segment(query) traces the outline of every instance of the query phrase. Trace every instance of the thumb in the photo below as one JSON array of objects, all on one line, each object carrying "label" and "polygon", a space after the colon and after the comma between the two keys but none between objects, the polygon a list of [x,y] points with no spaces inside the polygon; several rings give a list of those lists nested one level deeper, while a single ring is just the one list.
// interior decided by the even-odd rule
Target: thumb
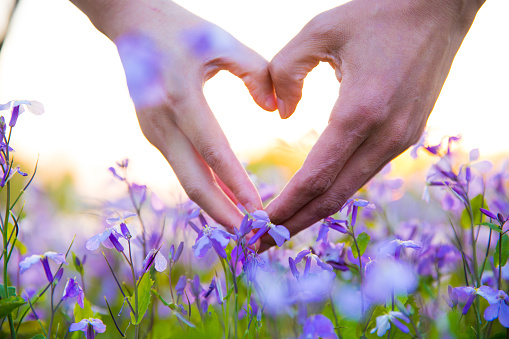
[{"label": "thumb", "polygon": [[318,65],[319,61],[331,61],[327,46],[329,40],[327,34],[321,34],[324,30],[316,16],[279,52],[274,56],[269,65],[270,74],[274,85],[277,97],[277,104],[281,118],[285,119],[291,116],[294,112],[302,96],[302,91],[304,79],[311,70]]}]

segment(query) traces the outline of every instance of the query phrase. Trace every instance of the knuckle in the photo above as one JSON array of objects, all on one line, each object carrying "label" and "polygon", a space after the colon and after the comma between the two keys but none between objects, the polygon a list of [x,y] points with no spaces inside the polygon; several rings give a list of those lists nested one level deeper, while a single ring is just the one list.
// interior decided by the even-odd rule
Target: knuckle
[{"label": "knuckle", "polygon": [[197,203],[201,202],[203,197],[205,193],[203,189],[202,189],[200,185],[190,184],[183,187],[189,199]]},{"label": "knuckle", "polygon": [[323,199],[320,203],[316,205],[315,211],[314,211],[316,219],[321,219],[329,216],[332,215],[337,212],[341,208],[342,204],[342,200],[337,199],[336,197],[332,198],[329,197],[328,199]]},{"label": "knuckle", "polygon": [[320,175],[316,175],[309,178],[303,183],[303,187],[306,195],[315,197],[324,193],[329,189],[332,184],[332,180],[329,177]]},{"label": "knuckle", "polygon": [[220,146],[209,143],[205,143],[199,142],[198,148],[202,157],[209,166],[217,173],[222,166],[224,157],[222,152]]}]

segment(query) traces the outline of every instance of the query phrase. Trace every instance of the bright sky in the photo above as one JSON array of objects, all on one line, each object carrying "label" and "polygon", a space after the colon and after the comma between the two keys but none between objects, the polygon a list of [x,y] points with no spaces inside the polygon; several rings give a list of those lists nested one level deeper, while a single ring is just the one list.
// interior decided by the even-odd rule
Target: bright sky
[{"label": "bright sky", "polygon": [[[66,0],[22,0],[0,60],[0,103],[15,99],[38,100],[44,104],[47,113],[41,116],[23,115],[18,122],[14,145],[21,157],[33,162],[40,153],[40,172],[59,174],[62,168],[76,170],[81,186],[89,195],[97,195],[110,178],[107,168],[124,157],[130,157],[135,180],[152,186],[160,195],[175,183],[173,173],[161,155],[144,138],[139,129],[132,104],[129,98],[120,62],[113,44],[94,29],[86,17]],[[468,149],[477,147],[487,156],[502,152],[509,153],[507,145],[509,77],[509,20],[509,0],[489,0],[481,9],[457,56],[428,124],[432,139],[439,140],[442,135],[463,134],[463,146]],[[282,122],[276,113],[268,113],[256,106],[241,81],[227,73],[221,72],[206,84],[206,96],[235,151],[244,159],[254,151],[270,144],[278,138],[291,142],[297,140],[312,129],[321,132],[326,125],[329,113],[337,96],[339,86],[329,65],[321,64],[306,79],[303,97],[294,116]],[[181,4],[193,12],[219,25],[269,60],[316,14],[339,5],[341,1],[322,0],[318,1],[272,0],[241,1],[235,0],[180,0]]]}]

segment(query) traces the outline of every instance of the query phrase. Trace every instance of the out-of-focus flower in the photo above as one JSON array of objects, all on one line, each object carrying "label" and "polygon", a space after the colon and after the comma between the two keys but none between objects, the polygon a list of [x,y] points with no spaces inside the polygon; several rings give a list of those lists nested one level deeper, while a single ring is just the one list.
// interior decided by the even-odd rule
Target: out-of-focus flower
[{"label": "out-of-focus flower", "polygon": [[215,54],[221,54],[230,53],[235,46],[233,37],[228,33],[215,25],[207,24],[192,28],[183,32],[181,38],[183,45],[187,47],[195,56],[202,57],[208,57]]},{"label": "out-of-focus flower", "polygon": [[300,339],[311,339],[326,338],[330,339],[334,338],[338,338],[334,330],[334,327],[330,319],[321,314],[308,317],[303,327],[303,332],[299,338]]},{"label": "out-of-focus flower", "polygon": [[63,301],[69,298],[77,298],[77,302],[82,309],[84,306],[84,293],[82,289],[76,280],[76,278],[69,278],[64,289],[64,291],[61,300]]},{"label": "out-of-focus flower", "polygon": [[395,295],[410,293],[417,287],[417,277],[412,267],[402,261],[386,260],[377,260],[366,266],[365,282],[363,288],[369,298],[377,302],[384,302],[394,294]]},{"label": "out-of-focus flower", "polygon": [[410,248],[416,250],[421,250],[421,245],[411,240],[404,241],[399,239],[396,239],[391,241],[380,249],[379,255],[382,257],[393,257],[397,260],[399,260],[400,254],[402,249],[406,248]]},{"label": "out-of-focus flower", "polygon": [[390,329],[391,323],[393,324],[404,333],[409,333],[409,329],[398,319],[400,319],[408,323],[410,322],[410,319],[401,312],[391,311],[387,314],[376,317],[376,327],[371,330],[371,333],[377,333],[377,335],[381,337],[385,335],[386,331]]},{"label": "out-of-focus flower", "polygon": [[126,34],[116,39],[115,41],[121,61],[125,71],[126,79],[129,92],[134,104],[137,109],[155,106],[163,101],[165,91],[164,86],[163,71],[164,67],[163,62],[163,57],[153,40],[147,36],[140,34]]},{"label": "out-of-focus flower", "polygon": [[348,222],[347,220],[343,220],[335,219],[329,216],[323,219],[320,225],[319,233],[318,235],[317,242],[321,240],[323,241],[327,241],[328,233],[329,229],[332,229],[344,234],[348,233]]},{"label": "out-of-focus flower", "polygon": [[34,264],[38,262],[42,263],[48,282],[53,282],[53,276],[51,270],[49,266],[48,258],[53,260],[56,264],[68,264],[65,260],[65,255],[50,251],[45,253],[42,255],[32,255],[26,258],[19,263],[20,270],[20,274],[22,274]]},{"label": "out-of-focus flower", "polygon": [[268,232],[272,237],[275,241],[278,247],[282,246],[284,242],[290,239],[290,233],[286,227],[282,225],[276,225],[270,222],[268,215],[264,210],[258,210],[252,213],[254,220],[251,226],[255,229],[259,229],[259,231],[249,240],[248,245],[252,245],[264,234]]},{"label": "out-of-focus flower", "polygon": [[176,253],[175,251],[173,243],[170,248],[169,255],[169,259],[174,263],[176,263],[179,259],[181,255],[183,250],[184,242],[180,242],[179,246],[177,248]]},{"label": "out-of-focus flower", "polygon": [[14,127],[17,121],[19,115],[21,115],[25,110],[32,113],[36,115],[40,115],[44,113],[44,108],[42,104],[37,101],[21,100],[13,100],[6,103],[7,104],[0,105],[0,111],[9,109],[13,109],[12,110],[11,118],[9,124],[10,127]]},{"label": "out-of-focus flower", "polygon": [[485,309],[484,316],[485,320],[489,321],[493,321],[494,319],[498,318],[501,325],[509,329],[509,304],[508,306],[509,298],[507,293],[501,290],[496,291],[490,287],[486,286],[481,286],[479,289],[478,294],[487,300],[490,306]]},{"label": "out-of-focus flower", "polygon": [[339,243],[335,244],[330,242],[322,242],[318,248],[318,254],[322,261],[330,265],[335,269],[343,271],[347,271],[349,268],[344,258],[346,254],[345,250],[345,243]]},{"label": "out-of-focus flower", "polygon": [[334,296],[334,303],[336,307],[343,317],[350,319],[357,320],[361,318],[362,313],[361,308],[362,308],[361,295],[359,288],[349,285],[343,284],[340,288],[335,291]]},{"label": "out-of-focus flower", "polygon": [[175,292],[176,290],[177,295],[183,295],[185,287],[186,287],[187,283],[187,277],[184,275],[182,275],[179,279],[175,287]]},{"label": "out-of-focus flower", "polygon": [[360,207],[364,207],[368,209],[376,209],[375,205],[366,200],[362,199],[354,199],[350,198],[352,199],[348,199],[346,203],[341,207],[341,211],[343,211],[346,207],[347,209],[347,215],[351,215],[351,227],[355,226],[359,206]]},{"label": "out-of-focus flower", "polygon": [[100,333],[104,333],[106,330],[106,326],[100,319],[94,318],[88,318],[80,321],[81,322],[71,324],[69,330],[70,332],[77,331],[81,331],[85,332],[86,339],[95,339],[95,332]]}]

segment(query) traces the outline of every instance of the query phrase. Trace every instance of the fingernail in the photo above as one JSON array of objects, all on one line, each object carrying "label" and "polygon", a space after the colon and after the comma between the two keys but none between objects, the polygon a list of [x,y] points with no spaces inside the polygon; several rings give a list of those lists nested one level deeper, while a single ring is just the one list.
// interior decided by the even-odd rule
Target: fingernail
[{"label": "fingernail", "polygon": [[257,210],[253,204],[249,202],[244,206],[246,210],[250,213],[252,213]]},{"label": "fingernail", "polygon": [[268,96],[267,95],[266,104],[267,108],[271,111],[273,111],[277,109],[276,103],[276,99],[274,95],[272,94]]},{"label": "fingernail", "polygon": [[284,103],[281,99],[278,98],[277,101],[277,107],[279,111],[280,117],[283,119],[287,118],[286,117],[286,111]]}]

